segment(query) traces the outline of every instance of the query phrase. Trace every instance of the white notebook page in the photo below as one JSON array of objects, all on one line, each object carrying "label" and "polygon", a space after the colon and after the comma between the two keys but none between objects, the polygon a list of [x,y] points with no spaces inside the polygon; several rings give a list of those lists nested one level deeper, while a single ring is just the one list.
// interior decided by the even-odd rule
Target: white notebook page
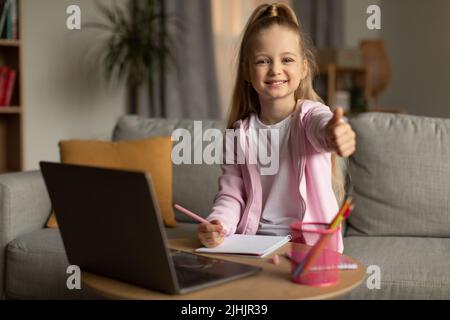
[{"label": "white notebook page", "polygon": [[208,248],[204,247],[196,249],[196,252],[209,253],[215,253],[236,254],[256,256],[260,256],[261,258],[271,253],[286,243],[290,241],[291,237],[289,236],[278,236],[256,235],[250,235],[234,234],[225,238],[223,242],[219,246],[212,248]]}]

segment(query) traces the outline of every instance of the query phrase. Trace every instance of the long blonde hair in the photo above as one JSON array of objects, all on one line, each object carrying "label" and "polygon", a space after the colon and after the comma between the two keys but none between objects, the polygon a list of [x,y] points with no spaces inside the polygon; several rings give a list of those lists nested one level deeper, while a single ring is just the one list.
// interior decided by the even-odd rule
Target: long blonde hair
[{"label": "long blonde hair", "polygon": [[[294,32],[299,36],[300,48],[308,64],[306,77],[301,81],[299,86],[295,92],[295,100],[302,99],[323,102],[313,87],[313,80],[317,70],[313,49],[305,35],[293,9],[287,5],[282,3],[275,3],[273,4],[262,4],[255,9],[249,19],[245,27],[241,42],[237,59],[237,70],[227,128],[232,128],[234,123],[238,120],[246,118],[252,113],[260,114],[260,105],[257,93],[249,82],[249,52],[251,48],[251,40],[262,30],[267,29],[274,25],[278,25],[286,28]],[[333,153],[331,158],[332,164],[333,188],[339,203],[341,203],[344,196],[344,178],[342,172],[337,165],[336,153]]]}]

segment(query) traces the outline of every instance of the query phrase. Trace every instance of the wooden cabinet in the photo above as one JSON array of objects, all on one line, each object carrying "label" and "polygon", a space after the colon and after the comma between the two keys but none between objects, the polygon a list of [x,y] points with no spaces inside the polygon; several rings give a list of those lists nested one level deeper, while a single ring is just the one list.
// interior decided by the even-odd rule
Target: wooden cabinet
[{"label": "wooden cabinet", "polygon": [[364,67],[343,67],[332,64],[325,65],[319,65],[319,76],[322,78],[326,85],[326,90],[324,98],[326,104],[333,109],[337,106],[334,105],[336,90],[346,90],[350,91],[351,88],[359,88],[366,100],[368,96],[368,87],[366,71]]},{"label": "wooden cabinet", "polygon": [[337,90],[348,90],[358,88],[359,92],[358,96],[355,98],[354,92],[350,92],[350,110],[346,111],[346,115],[356,115],[362,112],[378,112],[399,113],[406,114],[407,112],[404,107],[390,107],[374,106],[370,94],[371,85],[368,70],[363,67],[343,67],[332,64],[326,65],[319,65],[319,74],[318,76],[325,85],[318,93],[323,98],[326,105],[327,105],[333,110],[337,107],[335,104],[335,97]]},{"label": "wooden cabinet", "polygon": [[[23,72],[22,64],[21,19],[22,0],[15,0],[16,13],[10,23],[12,23],[13,32],[9,34],[10,39],[0,38],[0,66],[1,70],[14,70],[15,73],[11,92],[9,102],[4,98],[2,105],[0,107],[0,173],[17,171],[21,171],[23,167],[23,115],[24,111],[22,87]],[[2,71],[0,82],[0,89],[4,95],[7,87],[4,82],[12,79],[5,80],[5,73]]]}]

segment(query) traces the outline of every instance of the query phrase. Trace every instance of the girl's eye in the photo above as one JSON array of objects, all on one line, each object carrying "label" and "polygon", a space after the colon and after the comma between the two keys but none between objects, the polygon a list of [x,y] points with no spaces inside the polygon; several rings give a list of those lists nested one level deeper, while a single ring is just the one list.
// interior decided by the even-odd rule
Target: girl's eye
[{"label": "girl's eye", "polygon": [[259,60],[255,63],[258,64],[268,64],[270,61],[267,59],[261,59],[263,60]]},{"label": "girl's eye", "polygon": [[284,63],[288,63],[293,62],[295,61],[291,58],[284,58],[283,61]]}]

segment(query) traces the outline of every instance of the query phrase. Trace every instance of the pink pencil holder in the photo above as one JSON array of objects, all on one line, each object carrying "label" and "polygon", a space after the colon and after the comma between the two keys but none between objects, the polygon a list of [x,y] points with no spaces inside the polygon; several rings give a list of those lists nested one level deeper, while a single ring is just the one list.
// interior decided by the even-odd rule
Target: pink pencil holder
[{"label": "pink pencil holder", "polygon": [[[318,287],[336,285],[339,281],[339,271],[338,266],[340,259],[340,255],[338,251],[338,246],[341,229],[340,227],[334,230],[330,230],[328,224],[320,223],[303,223],[299,220],[291,224],[292,235],[291,258],[292,281],[300,284]],[[307,259],[310,251],[322,241],[323,246],[321,250],[307,272],[302,275],[301,272],[294,275],[299,264],[303,263]]]}]

